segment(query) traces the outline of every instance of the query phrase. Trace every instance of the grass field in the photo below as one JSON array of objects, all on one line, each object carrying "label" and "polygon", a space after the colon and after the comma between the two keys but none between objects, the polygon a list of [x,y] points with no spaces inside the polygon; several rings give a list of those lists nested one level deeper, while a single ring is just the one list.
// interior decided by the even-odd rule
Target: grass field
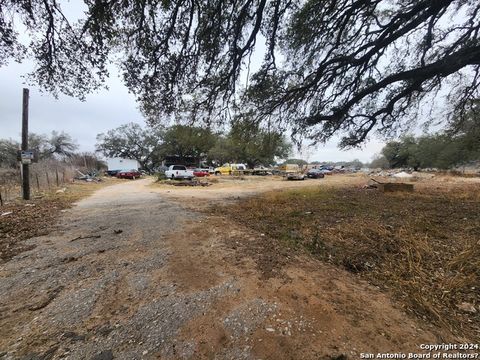
[{"label": "grass field", "polygon": [[232,219],[265,234],[271,239],[294,251],[298,249],[306,250],[315,257],[356,274],[392,294],[397,303],[416,316],[470,339],[480,339],[480,182],[446,177],[417,182],[415,193],[382,193],[377,190],[361,188],[356,180],[331,182],[336,185],[272,192],[247,199],[235,205],[222,208],[222,212]]}]

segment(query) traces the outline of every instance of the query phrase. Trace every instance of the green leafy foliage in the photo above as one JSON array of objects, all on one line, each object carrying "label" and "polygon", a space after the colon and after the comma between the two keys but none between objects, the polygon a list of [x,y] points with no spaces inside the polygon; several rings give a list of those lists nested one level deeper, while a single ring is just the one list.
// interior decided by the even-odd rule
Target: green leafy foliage
[{"label": "green leafy foliage", "polygon": [[160,148],[164,134],[164,129],[160,127],[150,128],[142,128],[139,124],[133,123],[128,123],[119,127],[97,135],[97,141],[96,150],[107,157],[119,157],[137,160],[143,169],[151,171],[161,164]]},{"label": "green leafy foliage", "polygon": [[388,142],[382,150],[382,154],[391,168],[406,167],[410,167],[415,169],[422,168],[429,168],[448,169],[458,166],[466,165],[471,162],[480,160],[480,119],[479,114],[475,112],[471,112],[466,120],[464,119],[456,124],[457,129],[432,135],[421,136],[416,138],[409,136],[402,138],[398,141],[394,141]]},{"label": "green leafy foliage", "polygon": [[291,145],[280,131],[270,128],[264,128],[258,123],[247,117],[237,117],[232,124],[231,129],[227,135],[219,138],[215,146],[210,150],[209,155],[210,159],[214,160],[218,163],[231,162],[235,162],[246,163],[250,169],[258,165],[268,166],[274,163],[276,157],[283,158],[287,157],[291,151]]},{"label": "green leafy foliage", "polygon": [[162,138],[163,142],[159,148],[159,153],[165,156],[171,155],[179,157],[180,161],[184,161],[187,157],[194,158],[199,165],[201,159],[205,158],[210,149],[214,146],[218,135],[214,134],[210,129],[206,128],[182,125],[174,125],[165,130]]},{"label": "green leafy foliage", "polygon": [[193,158],[198,165],[205,160],[215,164],[220,164],[226,162],[245,162],[251,167],[261,164],[268,165],[273,163],[275,157],[286,157],[290,151],[291,146],[280,132],[272,130],[264,129],[258,124],[237,120],[232,126],[230,131],[225,135],[213,132],[209,129],[195,126],[175,125],[165,128],[161,127],[143,128],[138,124],[132,123],[126,124],[97,136],[97,151],[108,157],[121,157],[134,159],[138,161],[144,169],[152,171],[160,166],[165,158],[172,156],[177,158],[179,162],[186,163],[186,159]]},{"label": "green leafy foliage", "polygon": [[382,169],[386,169],[390,168],[390,165],[387,159],[382,155],[378,155],[376,156],[375,156],[371,163],[368,166],[373,169],[377,169],[378,168]]}]

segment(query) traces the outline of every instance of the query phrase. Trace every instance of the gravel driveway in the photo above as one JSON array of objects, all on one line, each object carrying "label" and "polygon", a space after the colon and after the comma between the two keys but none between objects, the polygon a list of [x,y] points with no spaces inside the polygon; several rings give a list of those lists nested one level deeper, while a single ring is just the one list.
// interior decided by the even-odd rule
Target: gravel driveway
[{"label": "gravel driveway", "polygon": [[162,280],[162,273],[169,256],[166,240],[172,231],[178,231],[188,221],[196,219],[197,215],[188,211],[150,191],[146,180],[123,183],[103,189],[65,213],[57,230],[47,236],[28,240],[38,246],[30,252],[25,252],[0,268],[0,292],[2,296],[0,312],[0,356],[9,359],[42,359],[67,357],[73,359],[143,358],[158,355],[166,356],[189,355],[192,349],[191,343],[176,343],[175,335],[184,322],[201,312],[210,303],[230,290],[232,285],[227,283],[190,294],[177,293],[175,282]]},{"label": "gravel driveway", "polygon": [[[339,269],[304,256],[285,257],[289,259],[269,278],[258,269],[256,257],[266,261],[279,255],[263,235],[235,224],[218,214],[193,211],[194,206],[218,203],[220,195],[210,199],[194,196],[195,192],[152,187],[149,180],[136,180],[104,188],[64,213],[58,225],[49,235],[28,240],[37,247],[22,253],[0,267],[0,359],[328,359],[358,358],[360,352],[374,352],[418,350],[418,344],[439,342],[439,336],[397,308],[386,294]],[[223,191],[225,200],[232,197],[232,191]],[[198,194],[204,195],[203,189],[196,189]]]}]

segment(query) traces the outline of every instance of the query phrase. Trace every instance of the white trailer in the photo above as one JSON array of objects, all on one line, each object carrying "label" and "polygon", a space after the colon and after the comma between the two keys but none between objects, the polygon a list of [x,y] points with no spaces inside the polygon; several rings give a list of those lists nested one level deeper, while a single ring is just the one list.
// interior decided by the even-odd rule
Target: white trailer
[{"label": "white trailer", "polygon": [[139,164],[137,160],[116,157],[114,158],[107,158],[108,172],[114,172],[130,170],[138,170],[139,168]]}]

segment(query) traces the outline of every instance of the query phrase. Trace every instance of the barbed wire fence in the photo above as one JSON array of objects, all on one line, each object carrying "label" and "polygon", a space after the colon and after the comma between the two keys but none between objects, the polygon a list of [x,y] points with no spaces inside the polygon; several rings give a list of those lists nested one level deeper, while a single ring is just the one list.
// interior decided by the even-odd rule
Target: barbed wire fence
[{"label": "barbed wire fence", "polygon": [[[53,161],[42,161],[38,163],[31,164],[30,169],[30,180],[32,196],[42,196],[46,192],[50,190],[56,190],[64,185],[72,182],[76,174],[75,167],[68,163],[61,162],[52,160]],[[20,169],[0,169],[0,207],[6,203],[21,198],[21,186],[22,182]]]}]

